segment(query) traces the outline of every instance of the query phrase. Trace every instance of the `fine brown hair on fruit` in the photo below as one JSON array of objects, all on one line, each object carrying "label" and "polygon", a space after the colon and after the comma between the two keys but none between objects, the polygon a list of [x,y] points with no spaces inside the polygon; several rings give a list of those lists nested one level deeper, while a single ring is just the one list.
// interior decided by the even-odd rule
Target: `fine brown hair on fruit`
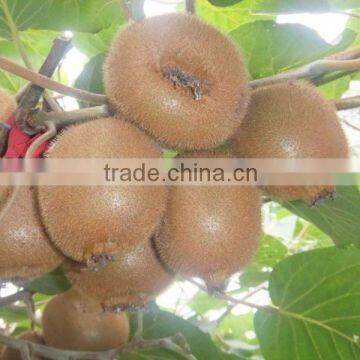
[{"label": "fine brown hair on fruit", "polygon": [[48,239],[45,233],[41,223],[35,201],[34,188],[26,186],[18,188],[18,192],[11,206],[5,214],[0,223],[0,278],[2,281],[7,280],[14,280],[21,281],[40,276],[58,267],[64,258],[53,246]]},{"label": "fine brown hair on fruit", "polygon": [[15,99],[11,96],[4,90],[0,88],[0,121],[2,122],[6,122],[11,115],[16,109],[17,105]]},{"label": "fine brown hair on fruit", "polygon": [[[349,150],[346,138],[338,119],[335,107],[328,101],[321,96],[314,86],[302,81],[289,81],[263,87],[254,90],[248,112],[237,134],[232,141],[231,148],[234,154],[241,158],[298,158],[302,159],[309,158],[347,158]],[[319,201],[331,196],[334,192],[334,187],[330,185],[322,186],[273,186],[264,187],[265,192],[270,196],[281,201],[302,200],[314,205]]]},{"label": "fine brown hair on fruit", "polygon": [[[42,186],[38,188],[38,194],[39,206],[43,222],[51,240],[65,255],[76,261],[88,263],[93,265],[117,252],[132,248],[138,244],[147,240],[156,229],[165,210],[167,195],[167,188],[160,186],[132,186],[110,185],[108,186]],[[120,158],[160,158],[162,154],[160,149],[148,136],[132,125],[115,118],[105,118],[81,124],[65,130],[56,140],[48,153],[49,159],[83,159],[96,158],[101,159]]]},{"label": "fine brown hair on fruit", "polygon": [[109,262],[107,266],[98,271],[85,271],[73,264],[68,266],[67,274],[74,286],[85,294],[101,302],[104,307],[110,310],[141,308],[156,297],[161,292],[172,282],[173,278],[163,267],[159,261],[154,251],[152,242],[148,241],[125,253],[118,254],[114,262]]},{"label": "fine brown hair on fruit", "polygon": [[[160,233],[155,239],[156,249],[165,265],[171,270],[184,276],[202,278],[210,289],[221,290],[231,275],[239,271],[249,263],[257,250],[262,232],[261,227],[261,204],[260,193],[256,187],[252,186],[172,186],[170,190],[168,207]],[[203,154],[191,154],[195,158],[211,158],[215,156],[209,153],[207,157]],[[227,157],[219,154],[215,157]]]},{"label": "fine brown hair on fruit", "polygon": [[245,114],[249,98],[249,91],[247,74],[240,51],[232,41],[214,28],[204,23],[195,17],[182,14],[168,14],[154,17],[132,24],[126,29],[120,32],[113,44],[104,67],[104,79],[106,91],[112,107],[146,131],[162,143],[170,147],[184,150],[212,148],[226,141],[236,130]]},{"label": "fine brown hair on fruit", "polygon": [[124,313],[113,313],[105,312],[98,302],[85,296],[74,289],[71,289],[66,292],[55,297],[46,305],[42,316],[43,336],[46,344],[56,348],[69,350],[88,351],[103,351],[118,347],[129,341],[130,330],[129,321]]},{"label": "fine brown hair on fruit", "polygon": [[[23,359],[20,352],[18,350],[8,347],[6,347],[3,351],[0,358],[2,360],[21,360]],[[33,343],[44,345],[44,341],[42,337],[36,333],[31,331],[29,331],[20,336],[19,339],[22,340],[29,341]],[[40,360],[40,357],[36,356],[35,358],[33,355],[32,359],[36,360]]]}]

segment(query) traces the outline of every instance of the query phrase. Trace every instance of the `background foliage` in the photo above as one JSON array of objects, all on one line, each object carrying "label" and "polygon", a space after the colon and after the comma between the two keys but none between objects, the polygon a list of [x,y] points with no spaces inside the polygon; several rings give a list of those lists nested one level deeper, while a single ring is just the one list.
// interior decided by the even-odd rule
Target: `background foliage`
[{"label": "background foliage", "polygon": [[[258,286],[259,292],[250,298],[257,303],[272,304],[272,310],[266,309],[256,311],[240,306],[233,309],[223,300],[219,300],[180,282],[175,287],[179,293],[183,289],[191,293],[172,307],[156,306],[146,315],[144,333],[146,338],[157,338],[179,332],[183,333],[197,359],[258,359],[264,357],[271,360],[306,359],[360,359],[360,186],[344,186],[337,189],[338,196],[334,201],[312,208],[301,202],[264,204],[265,229],[271,230],[271,226],[286,228],[279,236],[273,231],[264,235],[259,252],[253,262],[231,283],[233,296],[241,297]],[[252,79],[273,75],[299,66],[351,47],[360,46],[360,19],[349,18],[347,26],[336,45],[327,43],[314,30],[299,24],[280,24],[276,22],[277,14],[289,13],[342,11],[352,9],[360,12],[360,0],[198,0],[196,14],[230,36],[243,50]],[[38,68],[48,53],[53,40],[64,31],[73,31],[73,45],[87,57],[87,63],[75,83],[77,87],[103,94],[102,67],[111,40],[126,21],[118,0],[0,0],[0,55],[22,63],[14,39],[14,26],[33,65]],[[37,309],[41,310],[48,297],[67,289],[69,285],[62,271],[58,270],[27,285],[28,289],[38,292],[35,297]],[[0,316],[6,329],[16,335],[30,327],[26,309],[19,306],[0,307]],[[351,81],[359,79],[359,75],[348,75],[319,88],[328,99],[339,98],[348,90]],[[147,359],[177,359],[179,355],[156,349],[125,355],[124,359],[137,359],[141,356]],[[24,84],[23,80],[0,71],[0,85],[15,94]],[[60,70],[58,77],[66,84],[68,75]],[[4,8],[6,2],[13,24]]]}]

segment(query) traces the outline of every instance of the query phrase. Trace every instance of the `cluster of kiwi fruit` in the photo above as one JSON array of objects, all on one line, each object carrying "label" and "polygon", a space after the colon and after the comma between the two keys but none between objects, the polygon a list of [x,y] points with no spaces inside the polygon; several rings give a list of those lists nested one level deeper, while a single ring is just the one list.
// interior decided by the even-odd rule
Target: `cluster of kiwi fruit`
[{"label": "cluster of kiwi fruit", "polygon": [[[277,200],[304,200],[311,204],[332,194],[335,189],[327,186],[271,186],[264,188],[248,186],[40,186],[36,188],[24,188],[0,223],[0,279],[28,279],[46,272],[62,263],[73,286],[72,290],[53,299],[46,308],[43,317],[45,343],[59,348],[90,349],[81,335],[72,335],[72,326],[81,328],[84,337],[98,336],[88,331],[91,323],[86,321],[87,312],[100,313],[100,309],[117,311],[143,307],[171,284],[176,275],[202,278],[210,290],[221,291],[230,277],[247,265],[257,250],[261,234],[261,197],[263,192]],[[245,158],[343,158],[348,156],[347,141],[338,122],[335,108],[318,94],[313,85],[300,81],[290,81],[262,87],[251,91],[245,64],[240,51],[230,39],[195,17],[179,14],[167,14],[134,23],[123,29],[115,39],[104,66],[104,84],[113,116],[82,123],[65,129],[56,137],[46,154],[50,159],[99,158],[162,158],[162,147],[178,150],[179,157],[225,158],[235,156]],[[118,317],[123,333],[117,340],[128,338],[125,317]],[[5,94],[1,94],[0,111],[7,111],[10,102]],[[226,153],[217,153],[214,149],[227,142],[229,146]],[[12,190],[7,188],[2,196],[2,207]],[[107,347],[118,345],[108,333]],[[74,318],[65,325],[62,319],[71,312]],[[100,316],[97,324],[106,335]]]},{"label": "cluster of kiwi fruit", "polygon": [[[72,288],[66,292],[52,298],[46,305],[42,315],[42,335],[32,331],[26,332],[19,337],[22,340],[48,346],[59,349],[81,351],[104,351],[116,348],[128,342],[130,335],[130,326],[129,321],[125,313],[119,313],[105,312],[98,301],[96,301],[78,292],[76,289]],[[10,348],[4,348],[0,358],[2,360],[21,360],[21,354],[17,350]],[[41,359],[39,356],[35,359]]]}]

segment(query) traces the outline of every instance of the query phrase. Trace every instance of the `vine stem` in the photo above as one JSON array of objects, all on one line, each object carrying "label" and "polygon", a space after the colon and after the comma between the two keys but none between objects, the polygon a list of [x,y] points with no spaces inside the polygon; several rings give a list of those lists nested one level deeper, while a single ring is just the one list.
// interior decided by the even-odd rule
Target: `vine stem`
[{"label": "vine stem", "polygon": [[[45,122],[53,122],[57,128],[61,128],[67,126],[78,123],[106,117],[110,117],[114,115],[110,110],[107,105],[98,106],[65,112],[58,113],[56,112],[36,112],[31,115],[28,120],[29,125],[35,128],[42,128]],[[336,107],[338,111],[346,110],[354,108],[360,107],[360,97],[358,96],[353,97],[345,98],[337,100],[333,100],[333,103]]]},{"label": "vine stem", "polygon": [[356,131],[360,131],[360,127],[357,126],[352,124],[348,121],[347,120],[343,120],[344,123],[351,128]]},{"label": "vine stem", "polygon": [[106,104],[101,106],[91,107],[78,110],[71,111],[58,113],[54,112],[35,112],[29,117],[28,121],[29,125],[35,128],[42,128],[45,122],[50,121],[54,123],[58,127],[62,127],[70,125],[84,121],[86,121],[103,117],[108,117],[113,115]]},{"label": "vine stem", "polygon": [[196,0],[185,0],[185,4],[186,10],[188,14],[193,15],[196,13]]},{"label": "vine stem", "polygon": [[360,59],[346,60],[339,60],[325,59],[323,60],[319,60],[299,68],[295,70],[282,73],[269,77],[255,80],[250,82],[251,88],[256,88],[264,86],[273,84],[279,82],[289,80],[295,80],[307,78],[313,78],[321,76],[326,74],[330,72],[341,71],[360,71]]},{"label": "vine stem", "polygon": [[0,335],[0,343],[8,347],[10,347],[19,351],[23,354],[26,353],[43,357],[48,359],[55,360],[111,360],[122,354],[130,353],[134,351],[155,348],[162,348],[177,353],[187,360],[197,360],[193,355],[188,353],[188,349],[177,344],[179,333],[173,336],[160,339],[144,340],[133,341],[118,348],[99,352],[75,351],[63,350],[19,339],[10,338],[6,336]]},{"label": "vine stem", "polygon": [[101,105],[107,103],[107,99],[105,95],[96,94],[83,90],[75,88],[70,87],[48,78],[47,77],[25,68],[5,58],[0,57],[0,67],[1,69],[16,75],[29,81],[38,86],[52,90],[64,95],[70,96],[90,103],[95,104]]},{"label": "vine stem", "polygon": [[360,107],[360,95],[358,96],[350,97],[337,100],[334,100],[334,103],[338,111],[351,109],[354,108]]},{"label": "vine stem", "polygon": [[[246,293],[246,294],[239,300],[244,301],[256,294],[260,291],[267,288],[265,284],[268,282],[263,282],[257,286],[252,290]],[[215,324],[219,325],[231,312],[231,311],[239,304],[231,302],[228,306],[224,312],[219,318],[214,321]]]},{"label": "vine stem", "polygon": [[259,310],[272,310],[277,309],[270,306],[266,306],[253,303],[249,302],[244,299],[237,299],[225,293],[219,292],[211,292],[207,289],[208,288],[195,280],[190,278],[189,278],[184,279],[190,282],[196,286],[201,290],[207,293],[210,295],[218,298],[235,304],[242,305]]}]

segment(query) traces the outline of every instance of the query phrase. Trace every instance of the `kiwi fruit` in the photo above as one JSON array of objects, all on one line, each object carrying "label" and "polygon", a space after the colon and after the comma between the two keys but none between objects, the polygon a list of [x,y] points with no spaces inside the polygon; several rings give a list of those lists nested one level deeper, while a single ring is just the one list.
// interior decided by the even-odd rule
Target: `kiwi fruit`
[{"label": "kiwi fruit", "polygon": [[84,351],[106,351],[120,346],[129,341],[130,328],[128,319],[124,313],[115,314],[104,311],[99,303],[83,295],[74,289],[71,289],[66,292],[55,297],[46,305],[42,317],[43,335],[46,345],[60,349]]},{"label": "kiwi fruit", "polygon": [[[11,115],[16,109],[17,105],[15,99],[4,90],[0,88],[0,122],[6,123],[7,121]],[[11,191],[11,186],[0,186],[0,209],[5,203],[5,202],[8,198],[9,194]]]},{"label": "kiwi fruit", "polygon": [[4,215],[0,224],[0,280],[26,280],[43,275],[57,267],[62,262],[63,257],[53,246],[48,239],[42,227],[36,206],[34,187],[22,186],[17,189],[18,192],[12,205]]},{"label": "kiwi fruit", "polygon": [[247,74],[240,51],[234,43],[224,35],[195,17],[182,14],[165,14],[134,23],[119,33],[111,48],[104,67],[104,80],[106,92],[112,107],[118,112],[150,134],[161,143],[169,147],[186,150],[193,149],[208,149],[223,143],[235,132],[245,114],[249,98],[249,90]]},{"label": "kiwi fruit", "polygon": [[[338,119],[335,107],[320,95],[316,88],[304,81],[289,81],[261,87],[253,91],[251,102],[246,116],[237,134],[231,141],[231,149],[236,156],[242,158],[298,158],[302,159],[309,158],[347,158],[349,152],[346,138]],[[303,200],[311,204],[315,204],[321,200],[332,196],[334,189],[332,185],[320,186],[277,186],[273,185],[264,187],[265,192],[271,197],[280,201]]]},{"label": "kiwi fruit", "polygon": [[15,99],[4,90],[0,88],[0,122],[4,122],[5,123],[11,115],[16,109],[17,105]]},{"label": "kiwi fruit", "polygon": [[[2,360],[22,360],[22,358],[21,354],[18,350],[8,347],[6,347],[3,351],[0,358]],[[38,344],[44,345],[44,341],[42,337],[36,333],[32,331],[28,331],[19,337],[20,340],[23,340],[31,342]],[[34,357],[33,355],[32,359],[36,360],[40,360],[39,356]]]},{"label": "kiwi fruit", "polygon": [[[166,187],[156,186],[123,186],[119,185],[99,186],[77,186],[39,186],[38,191],[38,202],[43,223],[51,240],[65,255],[76,261],[93,265],[119,251],[125,251],[148,239],[158,226],[166,206],[167,192]],[[120,158],[160,158],[162,154],[160,149],[148,136],[132,125],[115,118],[105,118],[84,123],[67,129],[57,138],[47,153],[49,159],[83,159],[96,158],[101,159]]]},{"label": "kiwi fruit", "polygon": [[[155,239],[155,248],[166,267],[176,273],[189,277],[199,277],[203,279],[210,290],[221,290],[230,276],[239,271],[248,264],[257,250],[262,232],[261,227],[261,202],[260,193],[255,186],[203,186],[186,185],[182,186],[172,186],[170,190],[168,208],[159,234]],[[192,154],[194,158],[207,157],[203,154]],[[208,154],[208,159],[214,155]]]},{"label": "kiwi fruit", "polygon": [[170,284],[173,279],[172,275],[167,272],[159,261],[153,248],[152,240],[141,244],[126,253],[123,252],[115,256],[116,261],[107,263],[107,266],[98,271],[88,270],[84,270],[76,264],[68,264],[67,269],[67,274],[74,287],[100,302],[104,308],[114,311],[119,309],[126,310],[131,310],[142,307],[152,300]]}]

